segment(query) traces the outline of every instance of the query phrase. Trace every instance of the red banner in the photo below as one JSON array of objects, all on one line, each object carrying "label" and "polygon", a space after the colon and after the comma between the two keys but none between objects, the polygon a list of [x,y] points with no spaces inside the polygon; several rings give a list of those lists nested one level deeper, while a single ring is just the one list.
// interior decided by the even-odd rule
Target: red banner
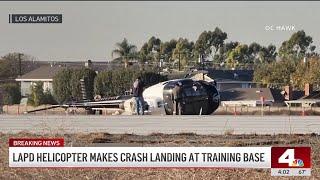
[{"label": "red banner", "polygon": [[64,145],[64,139],[62,138],[10,138],[9,141],[9,147],[63,147]]}]

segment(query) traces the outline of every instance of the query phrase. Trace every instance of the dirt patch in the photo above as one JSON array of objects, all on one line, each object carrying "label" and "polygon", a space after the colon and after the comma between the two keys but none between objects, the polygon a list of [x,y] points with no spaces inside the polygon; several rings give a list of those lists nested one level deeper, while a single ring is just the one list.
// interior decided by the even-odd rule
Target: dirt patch
[{"label": "dirt patch", "polygon": [[[114,144],[148,146],[281,146],[285,145],[298,146],[312,146],[312,155],[313,163],[312,176],[305,179],[320,179],[320,136],[315,134],[305,135],[226,135],[222,136],[214,135],[199,135],[191,133],[187,133],[171,135],[155,133],[148,136],[144,136],[129,134],[110,134],[106,133],[74,134],[51,134],[35,135],[27,133],[11,134],[0,134],[1,139],[0,146],[0,179],[91,179],[270,179],[270,170],[260,169],[201,169],[197,168],[185,169],[167,169],[163,168],[135,169],[61,169],[35,168],[8,168],[8,142],[9,138],[26,137],[63,137],[65,140],[65,146],[95,146],[99,145],[108,146]],[[277,177],[277,179],[288,179],[283,177]],[[302,179],[296,177],[290,179]]]}]

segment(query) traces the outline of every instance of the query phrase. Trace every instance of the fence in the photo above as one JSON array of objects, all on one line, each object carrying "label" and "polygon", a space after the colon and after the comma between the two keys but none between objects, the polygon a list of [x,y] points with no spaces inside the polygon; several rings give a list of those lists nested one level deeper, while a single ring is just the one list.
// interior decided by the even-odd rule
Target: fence
[{"label": "fence", "polygon": [[276,106],[270,106],[258,107],[238,106],[220,106],[214,113],[214,114],[225,115],[272,115],[300,115],[304,116],[309,115],[320,115],[320,107],[296,107]]}]

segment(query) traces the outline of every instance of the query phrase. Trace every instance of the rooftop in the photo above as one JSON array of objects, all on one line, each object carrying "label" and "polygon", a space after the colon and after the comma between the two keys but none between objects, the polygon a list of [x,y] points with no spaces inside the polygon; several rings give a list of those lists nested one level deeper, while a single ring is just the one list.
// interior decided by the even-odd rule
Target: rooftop
[{"label": "rooftop", "polygon": [[[88,63],[87,61],[62,62],[46,62],[44,61],[39,63],[40,65],[39,67],[21,76],[16,78],[17,81],[22,80],[28,80],[45,79],[52,80],[56,73],[62,69],[67,68],[75,68],[75,69],[87,67],[84,65]],[[98,71],[102,71],[108,69],[113,69],[112,64],[111,64],[107,62],[91,62],[90,66],[93,70]]]},{"label": "rooftop", "polygon": [[192,71],[187,74],[190,76],[191,76],[198,73],[205,73],[211,78],[218,82],[223,81],[223,82],[228,81],[235,81],[233,82],[239,81],[252,82],[253,80],[253,70],[218,70],[210,68],[204,71]]},{"label": "rooftop", "polygon": [[230,89],[220,92],[222,102],[223,101],[255,101],[260,100],[261,96],[262,97],[266,98],[264,99],[270,101],[275,101],[275,100],[272,93],[270,88],[232,88],[234,89]]},{"label": "rooftop", "polygon": [[218,82],[219,81],[231,80],[242,81],[252,81],[253,79],[253,70],[219,70],[209,69],[208,72],[208,76],[214,79]]},{"label": "rooftop", "polygon": [[44,65],[40,67],[23,75],[16,78],[17,81],[25,79],[53,79],[53,78],[57,72],[66,67],[60,66],[52,66],[52,67],[49,65],[44,66]]}]

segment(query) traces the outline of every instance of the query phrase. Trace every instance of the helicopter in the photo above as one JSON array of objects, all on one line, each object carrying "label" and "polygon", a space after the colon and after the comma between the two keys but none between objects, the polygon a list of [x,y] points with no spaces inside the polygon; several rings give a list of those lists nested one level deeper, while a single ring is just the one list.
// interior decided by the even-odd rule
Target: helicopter
[{"label": "helicopter", "polygon": [[[183,79],[176,79],[158,83],[145,89],[143,92],[144,104],[144,110],[145,114],[161,114],[172,115],[174,112],[173,108],[174,104],[172,98],[172,91],[175,85],[179,82],[182,84],[182,106],[181,115],[209,115],[213,113],[219,106],[220,102],[220,96],[218,91],[213,83],[201,80],[195,80],[187,78]],[[122,95],[113,97],[94,99],[96,100],[86,100],[79,102],[69,102],[64,104],[58,105],[53,105],[45,108],[32,110],[24,113],[30,113],[50,109],[61,107],[67,110],[69,108],[82,108],[86,110],[89,114],[102,114],[101,109],[106,108],[113,108],[122,109],[125,113],[123,114],[135,114],[135,112],[133,96],[129,94],[130,95]]]},{"label": "helicopter", "polygon": [[164,110],[166,115],[172,115],[174,110],[173,109],[174,104],[172,99],[173,93],[173,89],[178,82],[182,85],[182,115],[208,115],[213,113],[218,107],[220,103],[220,97],[219,93],[214,84],[209,82],[200,80],[184,79],[176,79],[159,83],[148,88],[143,92],[144,101],[148,104],[150,110],[154,113]]}]

